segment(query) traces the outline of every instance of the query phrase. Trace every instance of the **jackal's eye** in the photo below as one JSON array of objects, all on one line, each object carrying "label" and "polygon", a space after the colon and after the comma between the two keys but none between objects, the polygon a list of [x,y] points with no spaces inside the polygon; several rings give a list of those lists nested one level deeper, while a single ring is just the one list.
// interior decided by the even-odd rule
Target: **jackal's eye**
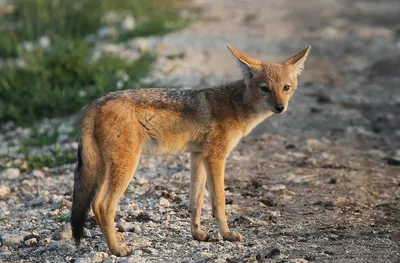
[{"label": "jackal's eye", "polygon": [[283,90],[286,91],[290,90],[290,85],[286,84],[285,86],[284,84]]},{"label": "jackal's eye", "polygon": [[270,90],[267,84],[263,82],[263,83],[260,84],[260,89],[265,92],[270,92]]}]

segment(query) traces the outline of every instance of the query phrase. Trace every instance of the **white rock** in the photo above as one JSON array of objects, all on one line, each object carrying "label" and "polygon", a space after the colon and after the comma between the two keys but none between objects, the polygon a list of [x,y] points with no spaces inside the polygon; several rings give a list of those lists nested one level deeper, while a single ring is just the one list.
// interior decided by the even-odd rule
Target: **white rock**
[{"label": "white rock", "polygon": [[292,259],[288,261],[290,262],[288,263],[308,263],[309,261],[305,259]]},{"label": "white rock", "polygon": [[26,41],[24,43],[23,41],[23,45],[22,43],[24,49],[29,52],[33,51],[33,50],[35,46],[32,42]]},{"label": "white rock", "polygon": [[276,184],[272,185],[263,185],[262,187],[267,190],[272,191],[278,191],[285,190],[286,188],[286,186],[282,184]]},{"label": "white rock", "polygon": [[68,222],[67,224],[62,227],[63,228],[58,229],[54,235],[53,234],[53,239],[56,240],[70,240],[72,237],[72,229],[70,224]]},{"label": "white rock", "polygon": [[68,139],[68,135],[66,134],[59,134],[57,138],[57,142],[60,143],[66,142]]},{"label": "white rock", "polygon": [[38,45],[43,48],[46,49],[50,47],[50,38],[47,36],[43,36],[41,37],[40,37],[38,41]]},{"label": "white rock", "polygon": [[44,173],[42,171],[35,169],[32,171],[32,176],[38,178],[44,178]]},{"label": "white rock", "polygon": [[9,187],[5,185],[0,185],[0,198],[3,198],[9,195],[11,191],[10,187]]},{"label": "white rock", "polygon": [[27,240],[23,243],[27,246],[32,246],[37,244],[37,240],[36,238],[32,238]]},{"label": "white rock", "polygon": [[166,199],[162,197],[161,197],[159,201],[159,206],[163,206],[166,207],[170,206],[170,202]]},{"label": "white rock", "polygon": [[115,54],[121,52],[121,46],[114,44],[106,44],[104,45],[103,45],[102,49],[104,53],[113,54]]},{"label": "white rock", "polygon": [[134,17],[130,16],[127,17],[126,16],[121,25],[121,28],[125,31],[129,31],[134,29],[136,25],[136,23]]},{"label": "white rock", "polygon": [[106,38],[116,38],[119,34],[118,30],[114,27],[102,27],[104,28],[100,28],[97,33],[99,37],[103,39]]},{"label": "white rock", "polygon": [[38,206],[44,204],[42,203],[47,203],[49,201],[48,197],[40,196],[37,198],[35,198],[31,200],[28,202],[28,206]]},{"label": "white rock", "polygon": [[10,213],[8,210],[8,206],[6,202],[1,200],[0,201],[0,219],[6,218]]},{"label": "white rock", "polygon": [[14,245],[22,243],[24,241],[24,237],[25,237],[27,233],[21,232],[17,233],[7,233],[2,236],[3,244],[6,245]]},{"label": "white rock", "polygon": [[0,178],[9,179],[14,179],[20,176],[20,170],[17,168],[9,168],[5,169],[0,175]]},{"label": "white rock", "polygon": [[91,258],[86,257],[84,258],[77,258],[75,261],[75,263],[90,263],[92,262]]},{"label": "white rock", "polygon": [[109,257],[107,253],[103,252],[91,252],[89,255],[90,259],[91,257],[91,262],[96,263],[102,262],[108,258]]},{"label": "white rock", "polygon": [[[56,249],[62,253],[70,253],[74,251],[75,251],[76,247],[69,243],[71,241],[67,241],[61,240],[62,241],[54,242],[57,248]],[[51,244],[50,245],[51,247]]]},{"label": "white rock", "polygon": [[121,219],[118,224],[117,227],[120,231],[125,232],[130,232],[134,231],[135,227],[136,226],[132,223],[124,221],[126,220]]}]

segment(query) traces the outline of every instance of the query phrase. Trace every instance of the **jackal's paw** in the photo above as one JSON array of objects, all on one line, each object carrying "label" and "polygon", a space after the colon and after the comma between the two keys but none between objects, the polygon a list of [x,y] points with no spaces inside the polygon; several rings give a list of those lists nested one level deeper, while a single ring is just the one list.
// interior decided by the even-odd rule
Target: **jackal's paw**
[{"label": "jackal's paw", "polygon": [[133,250],[131,248],[125,247],[119,247],[115,249],[113,249],[112,248],[111,253],[116,256],[121,257],[127,256],[127,255],[131,254]]},{"label": "jackal's paw", "polygon": [[124,234],[121,232],[117,232],[116,234],[117,240],[119,243],[123,242],[125,239]]},{"label": "jackal's paw", "polygon": [[207,232],[199,230],[195,231],[192,235],[195,240],[200,241],[207,241],[209,240],[209,236]]},{"label": "jackal's paw", "polygon": [[243,242],[244,240],[240,233],[234,232],[228,232],[222,235],[223,239],[228,241],[235,242]]}]

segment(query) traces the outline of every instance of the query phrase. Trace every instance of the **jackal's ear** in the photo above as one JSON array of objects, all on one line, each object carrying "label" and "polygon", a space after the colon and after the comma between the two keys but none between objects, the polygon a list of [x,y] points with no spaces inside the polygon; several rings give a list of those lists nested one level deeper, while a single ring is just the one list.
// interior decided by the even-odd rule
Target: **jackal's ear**
[{"label": "jackal's ear", "polygon": [[308,46],[308,47],[304,49],[299,53],[289,58],[285,61],[282,63],[287,65],[288,64],[293,66],[294,67],[293,72],[294,74],[295,72],[296,76],[300,75],[304,68],[304,64],[308,56],[311,46]]},{"label": "jackal's ear", "polygon": [[254,74],[257,72],[261,71],[261,62],[248,56],[241,52],[235,49],[228,45],[227,46],[228,48],[232,53],[238,60],[240,67],[245,78],[249,79],[253,78]]}]

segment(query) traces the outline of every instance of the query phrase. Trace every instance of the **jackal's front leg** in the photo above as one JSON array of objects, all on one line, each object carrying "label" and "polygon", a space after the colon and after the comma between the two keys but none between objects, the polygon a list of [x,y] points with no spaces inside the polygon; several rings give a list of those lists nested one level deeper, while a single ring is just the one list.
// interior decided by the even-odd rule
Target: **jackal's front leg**
[{"label": "jackal's front leg", "polygon": [[194,239],[200,241],[206,241],[210,238],[207,233],[201,230],[200,221],[201,213],[204,201],[204,197],[206,178],[207,180],[203,154],[198,153],[191,153],[191,167],[190,190],[190,201],[189,205],[191,222],[191,233]]},{"label": "jackal's front leg", "polygon": [[216,218],[220,234],[224,240],[233,241],[243,241],[243,237],[238,233],[234,232],[230,232],[227,222],[225,212],[226,208],[224,190],[224,179],[225,163],[226,159],[224,158],[206,157],[206,165],[208,177],[207,178],[209,189],[211,195],[213,215]]}]

